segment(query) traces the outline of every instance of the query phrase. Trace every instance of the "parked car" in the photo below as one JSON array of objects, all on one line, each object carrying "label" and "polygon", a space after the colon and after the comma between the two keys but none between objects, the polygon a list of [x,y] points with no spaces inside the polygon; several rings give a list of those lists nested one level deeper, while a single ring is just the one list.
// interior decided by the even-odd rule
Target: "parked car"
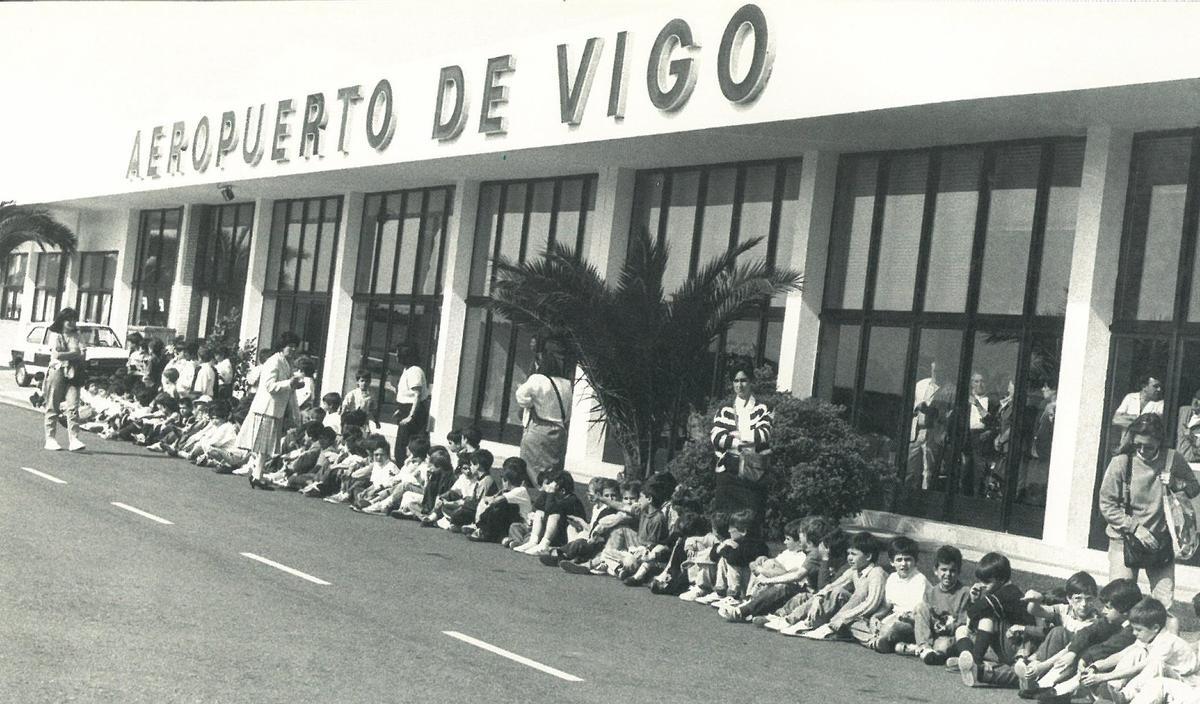
[{"label": "parked car", "polygon": [[[85,356],[85,367],[89,376],[110,376],[118,369],[127,366],[129,352],[125,349],[122,341],[109,326],[90,323],[79,323],[77,327]],[[42,383],[50,360],[51,350],[47,342],[49,335],[47,325],[36,325],[30,331],[21,347],[12,351],[12,363],[17,384],[21,386],[29,386],[35,382]]]}]

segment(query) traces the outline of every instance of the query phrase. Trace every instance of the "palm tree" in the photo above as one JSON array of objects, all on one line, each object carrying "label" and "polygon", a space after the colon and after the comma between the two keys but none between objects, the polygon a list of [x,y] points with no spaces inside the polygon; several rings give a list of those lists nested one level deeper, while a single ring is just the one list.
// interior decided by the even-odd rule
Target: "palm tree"
[{"label": "palm tree", "polygon": [[60,223],[45,209],[16,205],[11,201],[0,201],[0,257],[5,256],[26,242],[34,241],[43,249],[49,247],[56,248],[65,253],[75,252],[77,242],[76,237],[70,228]]},{"label": "palm tree", "polygon": [[773,268],[762,260],[738,266],[737,258],[760,243],[761,237],[739,243],[703,266],[668,297],[662,288],[669,248],[641,231],[620,274],[610,286],[594,266],[577,257],[570,248],[555,242],[539,257],[517,265],[501,258],[494,262],[497,279],[492,292],[491,309],[516,324],[539,328],[560,339],[589,381],[599,416],[623,450],[627,478],[645,477],[653,471],[654,444],[667,424],[673,422],[691,399],[702,397],[711,379],[708,356],[711,345],[735,321],[772,296],[800,289],[804,277],[797,271]]}]

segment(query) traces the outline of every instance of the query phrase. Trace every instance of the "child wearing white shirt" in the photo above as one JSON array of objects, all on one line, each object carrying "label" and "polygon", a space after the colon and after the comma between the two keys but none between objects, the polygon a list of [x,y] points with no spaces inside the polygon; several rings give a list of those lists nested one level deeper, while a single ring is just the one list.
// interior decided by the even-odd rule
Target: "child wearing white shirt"
[{"label": "child wearing white shirt", "polygon": [[496,496],[482,498],[477,508],[474,530],[463,529],[469,539],[479,542],[497,542],[507,535],[510,527],[513,523],[525,521],[532,510],[533,497],[527,484],[527,472],[525,460],[515,457],[505,459],[500,473],[501,479],[500,491]]},{"label": "child wearing white shirt", "polygon": [[410,440],[407,447],[408,456],[399,472],[399,476],[390,491],[381,496],[369,505],[361,509],[366,514],[385,515],[400,508],[403,498],[412,493],[421,496],[431,468],[428,459],[431,444],[426,436],[420,436]]},{"label": "child wearing white shirt", "polygon": [[1152,695],[1157,688],[1153,684],[1156,678],[1167,677],[1195,684],[1198,680],[1197,671],[1200,666],[1195,647],[1165,628],[1168,614],[1163,604],[1152,597],[1141,599],[1129,612],[1129,624],[1137,640],[1125,649],[1107,658],[1094,662],[1084,673],[1080,680],[1082,685],[1090,688],[1098,698],[1107,699],[1117,704],[1141,700],[1140,693],[1145,689]]},{"label": "child wearing white shirt", "polygon": [[915,541],[905,536],[899,536],[890,542],[889,553],[894,571],[885,581],[883,605],[874,613],[867,615],[851,624],[851,634],[859,643],[880,653],[893,653],[897,644],[915,642],[913,613],[922,602],[929,584],[926,578],[917,568],[919,550]]}]

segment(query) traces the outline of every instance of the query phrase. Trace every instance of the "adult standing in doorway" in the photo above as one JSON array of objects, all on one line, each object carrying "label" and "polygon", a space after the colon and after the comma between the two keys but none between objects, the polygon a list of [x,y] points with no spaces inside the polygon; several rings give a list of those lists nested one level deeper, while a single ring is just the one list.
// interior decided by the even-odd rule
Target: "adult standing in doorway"
[{"label": "adult standing in doorway", "polygon": [[1127,428],[1137,418],[1146,413],[1153,413],[1163,417],[1164,409],[1163,399],[1164,387],[1159,377],[1147,374],[1139,378],[1142,387],[1137,391],[1131,392],[1125,396],[1115,412],[1111,423],[1115,425]]},{"label": "adult standing in doorway", "polygon": [[932,487],[934,478],[940,469],[945,420],[934,401],[942,383],[938,362],[932,359],[926,362],[929,372],[928,376],[919,380],[915,385],[907,469],[907,480],[910,488],[927,490]]},{"label": "adult standing in doorway", "polygon": [[1190,499],[1200,494],[1200,486],[1180,453],[1165,448],[1166,430],[1161,415],[1151,412],[1140,415],[1129,425],[1130,449],[1111,458],[1100,486],[1099,509],[1107,524],[1109,579],[1127,578],[1136,579],[1139,571],[1145,571],[1150,582],[1153,596],[1169,608],[1173,602],[1175,567],[1171,533],[1167,523],[1163,492],[1182,492]]},{"label": "adult standing in doorway", "polygon": [[566,376],[564,356],[558,343],[549,340],[535,356],[534,370],[515,392],[515,399],[523,411],[523,429],[520,445],[520,457],[526,462],[526,470],[532,486],[539,487],[538,478],[542,472],[564,468],[567,443],[567,431],[573,399],[571,382]]},{"label": "adult standing in doorway", "polygon": [[397,465],[402,465],[406,457],[408,442],[413,438],[427,433],[430,407],[430,390],[426,374],[420,364],[420,351],[414,343],[403,343],[397,347],[397,359],[402,371],[397,382],[396,393],[397,409],[394,414],[397,419],[397,433],[394,445],[394,453]]},{"label": "adult standing in doorway", "polygon": [[976,370],[971,376],[968,414],[968,443],[963,453],[962,474],[960,478],[960,493],[965,496],[975,496],[981,490],[995,452],[994,442],[999,427],[999,399],[993,394],[988,392],[985,374]]},{"label": "adult standing in doorway", "polygon": [[256,390],[249,411],[238,435],[237,444],[239,448],[253,453],[249,482],[251,487],[267,490],[272,488],[270,484],[262,480],[266,461],[275,451],[289,421],[296,422],[299,417],[294,391],[303,381],[293,376],[291,361],[299,345],[299,338],[292,332],[283,332],[276,338],[275,345],[276,352],[262,364]]},{"label": "adult standing in doorway", "polygon": [[753,528],[750,534],[755,539],[762,540],[767,498],[765,476],[769,466],[772,415],[767,406],[757,401],[753,394],[754,370],[747,364],[732,366],[730,375],[734,396],[730,403],[722,407],[714,419],[709,438],[717,455],[715,483],[710,512],[733,513],[746,510],[753,512]]},{"label": "adult standing in doorway", "polygon": [[1176,443],[1176,449],[1188,463],[1200,463],[1200,388],[1193,395],[1190,405],[1183,406],[1179,409]]},{"label": "adult standing in doorway", "polygon": [[54,451],[63,449],[55,437],[60,418],[64,416],[68,435],[68,449],[73,452],[82,451],[86,447],[78,438],[78,421],[79,390],[84,381],[84,350],[77,330],[78,314],[75,309],[65,308],[58,313],[50,326],[47,344],[51,351],[50,360],[43,385],[45,436],[44,449]]}]

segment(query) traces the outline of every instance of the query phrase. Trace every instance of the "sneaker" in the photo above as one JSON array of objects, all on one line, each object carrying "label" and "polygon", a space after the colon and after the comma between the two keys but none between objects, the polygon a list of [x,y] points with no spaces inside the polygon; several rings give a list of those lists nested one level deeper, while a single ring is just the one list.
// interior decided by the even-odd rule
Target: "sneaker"
[{"label": "sneaker", "polygon": [[766,616],[754,616],[750,622],[757,626],[761,627],[765,627],[770,617]]},{"label": "sneaker", "polygon": [[709,605],[722,599],[721,595],[714,591],[706,594],[693,600],[697,603]]},{"label": "sneaker", "polygon": [[590,574],[597,576],[611,576],[608,569],[605,565],[601,564],[590,569]]},{"label": "sneaker", "polygon": [[1031,664],[1024,658],[1018,658],[1013,665],[1013,671],[1018,679],[1018,689],[1022,691],[1030,690],[1037,687],[1036,680],[1031,677],[1032,671]]},{"label": "sneaker", "polygon": [[783,635],[788,636],[801,636],[809,631],[814,630],[814,626],[809,622],[805,620],[802,620],[777,630]]},{"label": "sneaker", "polygon": [[560,560],[557,565],[567,573],[579,575],[594,575],[595,571],[587,566],[587,565],[568,560]]},{"label": "sneaker", "polygon": [[450,521],[448,517],[444,516],[436,522],[437,527],[447,530],[451,529],[453,525]]},{"label": "sneaker", "polygon": [[324,501],[331,503],[344,503],[348,502],[349,498],[349,494],[342,492],[340,492],[325,498]]},{"label": "sneaker", "polygon": [[[511,548],[513,542],[512,538],[506,537],[501,540],[500,543],[502,547]],[[393,516],[396,512],[393,512]]]},{"label": "sneaker", "polygon": [[710,603],[709,605],[715,608],[719,609],[728,607],[729,608],[735,607],[742,602],[741,600],[732,596],[728,596]]},{"label": "sneaker", "polygon": [[679,599],[689,602],[693,602],[709,593],[705,588],[696,585],[693,585],[683,593],[679,595]]},{"label": "sneaker", "polygon": [[165,451],[164,446],[160,443],[156,443],[149,445],[146,449],[152,452],[158,453],[162,453]]},{"label": "sneaker", "polygon": [[975,687],[979,682],[979,672],[973,656],[970,652],[962,652],[957,659],[958,670],[963,683],[968,687]]},{"label": "sneaker", "polygon": [[44,445],[44,449],[50,451],[58,451],[63,449],[59,442],[52,436],[47,438]]},{"label": "sneaker", "polygon": [[250,468],[244,465],[236,469],[230,473],[237,476],[245,476],[250,474]]},{"label": "sneaker", "polygon": [[769,630],[780,631],[792,625],[785,617],[777,616],[767,616],[764,620],[763,627]]},{"label": "sneaker", "polygon": [[944,666],[947,671],[958,672],[958,662],[957,657],[949,657],[943,662]]},{"label": "sneaker", "polygon": [[926,665],[933,666],[943,664],[946,658],[945,654],[933,648],[925,648],[918,653],[919,659]]},{"label": "sneaker", "polygon": [[739,606],[730,606],[719,609],[719,615],[725,620],[732,623],[738,623],[745,622],[745,618],[742,614]]},{"label": "sneaker", "polygon": [[911,643],[899,643],[894,646],[894,651],[896,654],[908,656],[916,656],[918,653],[916,645]]}]

